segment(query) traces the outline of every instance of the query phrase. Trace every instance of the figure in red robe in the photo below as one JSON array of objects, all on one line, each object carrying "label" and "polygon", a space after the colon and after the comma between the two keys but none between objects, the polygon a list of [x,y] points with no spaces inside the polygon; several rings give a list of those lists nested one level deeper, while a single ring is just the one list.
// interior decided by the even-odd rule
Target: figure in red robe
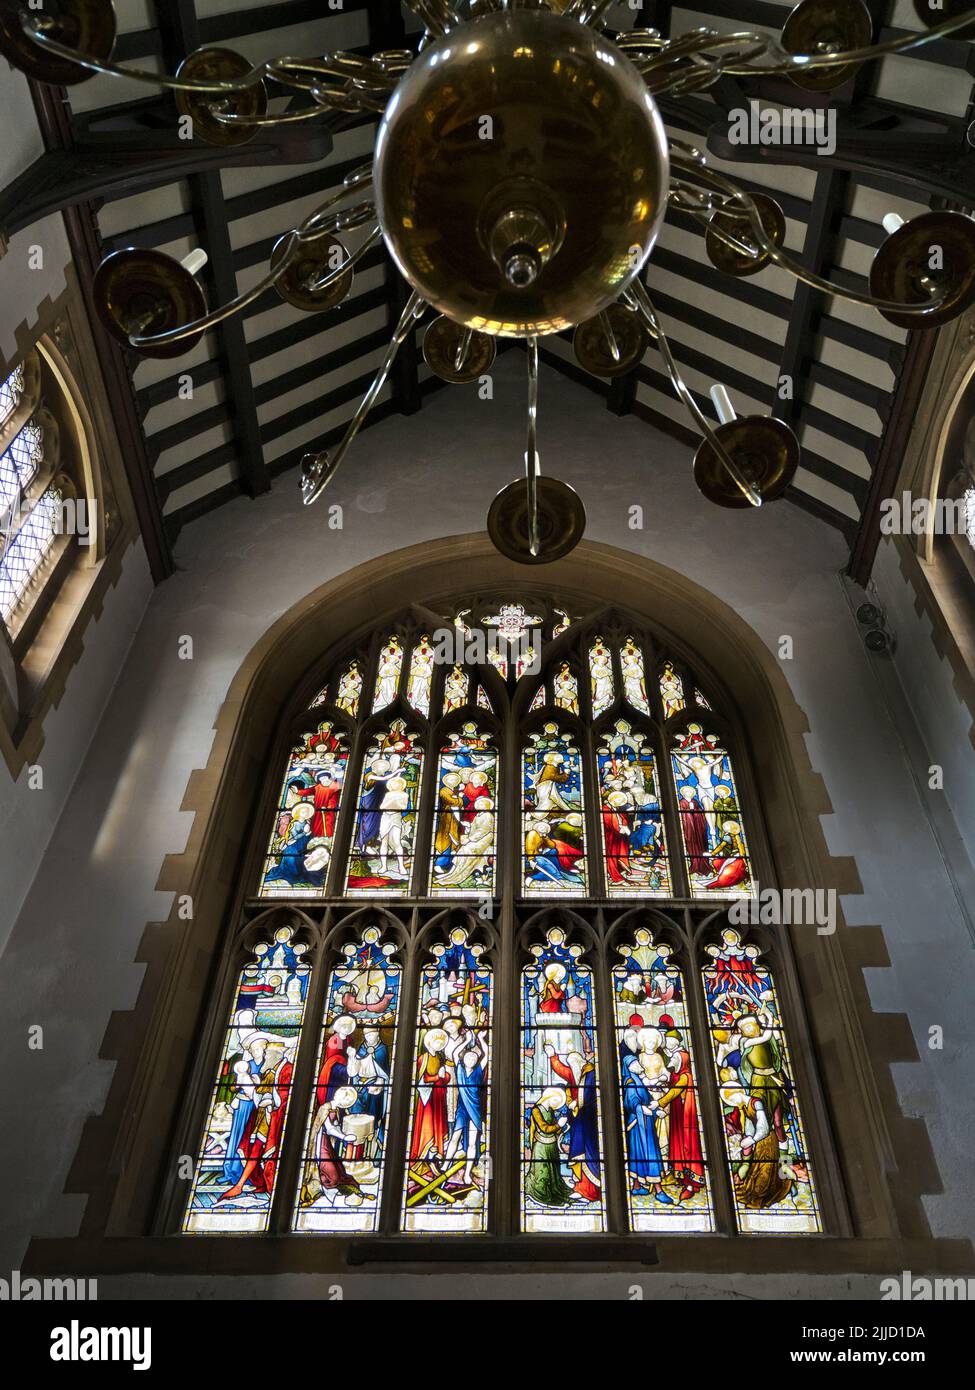
[{"label": "figure in red robe", "polygon": [[314,787],[293,786],[296,796],[303,799],[312,798],[314,813],[311,821],[310,832],[312,838],[320,837],[331,841],[341,792],[341,783],[329,772],[321,772],[316,775],[316,783]]},{"label": "figure in red robe", "polygon": [[356,1026],[355,1020],[346,1016],[340,1016],[335,1022],[332,1033],[327,1041],[316,1087],[317,1102],[320,1107],[332,1099],[337,1089],[348,1084],[348,1055],[350,1047],[349,1039]]},{"label": "figure in red robe", "polygon": [[708,829],[706,816],[691,786],[680,787],[681,796],[678,804],[689,868],[691,874],[709,875],[712,873],[712,864],[708,856]]},{"label": "figure in red robe", "polygon": [[671,1049],[668,1059],[670,1070],[670,1087],[659,1103],[669,1113],[669,1163],[676,1177],[682,1182],[681,1199],[691,1197],[704,1183],[705,1167],[699,1132],[695,1090],[688,1051],[682,1046],[681,1036],[668,1015],[661,1015],[658,1026],[666,1029],[665,1038]]},{"label": "figure in red robe", "polygon": [[432,1029],[425,1039],[424,1050],[418,1059],[416,1072],[417,1094],[411,1136],[410,1163],[435,1155],[444,1155],[448,1136],[447,1089],[447,1071],[442,1054],[446,1043],[446,1034],[438,1029]]},{"label": "figure in red robe", "polygon": [[612,882],[625,882],[629,865],[629,833],[630,829],[627,817],[619,811],[606,807],[602,811],[606,857],[607,872]]}]

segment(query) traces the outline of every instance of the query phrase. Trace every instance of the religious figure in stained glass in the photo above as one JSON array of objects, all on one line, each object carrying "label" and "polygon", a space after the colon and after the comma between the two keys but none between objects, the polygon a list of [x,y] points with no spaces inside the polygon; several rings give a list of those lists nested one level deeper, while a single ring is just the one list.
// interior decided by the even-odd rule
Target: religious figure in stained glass
[{"label": "religious figure in stained glass", "polygon": [[261,887],[261,896],[321,896],[325,889],[348,758],[343,734],[326,721],[313,734],[305,734],[289,760],[265,859]]},{"label": "religious figure in stained glass", "polygon": [[659,680],[659,687],[663,710],[663,718],[667,719],[684,708],[685,703],[682,679],[677,675],[671,662],[665,661]]},{"label": "religious figure in stained glass", "polygon": [[327,685],[320,689],[310,703],[309,708],[317,708],[328,701],[329,693],[329,686]]},{"label": "religious figure in stained glass", "polygon": [[544,684],[541,684],[532,699],[529,709],[529,713],[542,708],[546,705],[546,689]]},{"label": "religious figure in stained glass", "polygon": [[554,681],[554,701],[555,705],[574,714],[579,714],[578,683],[567,662],[562,662],[555,674]]},{"label": "religious figure in stained glass", "polygon": [[467,703],[470,678],[462,665],[454,665],[445,680],[444,689],[444,714],[463,707]]},{"label": "religious figure in stained glass", "polygon": [[597,717],[612,704],[614,696],[612,662],[611,655],[602,638],[597,635],[590,649],[589,656],[592,710],[593,716]]},{"label": "religious figure in stained glass", "polygon": [[682,973],[670,960],[671,948],[665,943],[655,943],[648,929],[638,927],[632,943],[618,948],[624,962],[613,970],[615,1025],[619,1065],[630,1228],[634,1230],[706,1231],[713,1229],[690,1029]]},{"label": "religious figure in stained glass", "polygon": [[549,896],[580,895],[586,892],[586,871],[581,752],[572,743],[569,735],[561,732],[555,724],[546,724],[541,732],[532,734],[523,754],[523,801],[524,891],[526,896]]},{"label": "religious figure in stained glass", "polygon": [[621,671],[624,697],[636,711],[647,714],[650,712],[646,686],[642,651],[632,637],[627,637],[620,653]]},{"label": "religious figure in stained glass", "polygon": [[396,698],[404,655],[398,636],[394,634],[389,637],[379,653],[373,703],[372,708],[374,713],[390,705]]},{"label": "religious figure in stained glass", "polygon": [[431,896],[489,896],[494,894],[497,833],[497,750],[489,746],[487,738],[471,722],[452,735],[439,755],[430,888]]},{"label": "religious figure in stained glass", "polygon": [[610,897],[639,897],[670,896],[672,891],[659,790],[653,753],[646,747],[646,735],[632,729],[626,721],[621,720],[602,736],[596,750],[607,892]]},{"label": "religious figure in stained glass", "polygon": [[713,963],[704,969],[703,975],[728,1160],[733,1182],[737,1222],[742,1233],[816,1232],[822,1227],[805,1144],[798,1098],[773,978],[754,946],[744,945],[740,933],[730,928],[722,932],[720,943],[706,948]]},{"label": "religious figure in stained glass", "polygon": [[694,689],[694,698],[697,705],[706,710],[710,711],[712,706],[702,692],[697,688]]},{"label": "religious figure in stained glass", "polygon": [[407,690],[407,698],[410,705],[426,718],[429,714],[435,653],[429,634],[424,634],[417,641],[411,654]]},{"label": "religious figure in stained glass", "polygon": [[254,948],[256,963],[246,965],[238,977],[192,1188],[183,1224],[183,1232],[205,1234],[261,1233],[267,1228],[291,1089],[294,1062],[304,1015],[311,966],[303,961],[306,946],[294,942],[291,928],[281,928]]},{"label": "religious figure in stained glass", "polygon": [[381,735],[368,747],[363,764],[346,888],[348,896],[403,895],[408,893],[413,860],[422,753],[417,736],[407,732],[403,720],[394,720],[386,733]]},{"label": "religious figure in stained glass", "polygon": [[447,943],[433,947],[434,961],[421,971],[404,1197],[403,1230],[472,1233],[484,1231],[487,1217],[488,1073],[491,1051],[491,971],[479,961],[484,947],[468,944],[466,930],[454,928]]},{"label": "religious figure in stained glass", "polygon": [[671,754],[688,873],[693,897],[747,897],[754,891],[749,857],[730,756],[721,746],[717,734],[706,734],[701,723],[690,723],[685,733],[676,736],[676,747]]},{"label": "religious figure in stained glass", "polygon": [[477,689],[476,700],[477,707],[493,713],[493,708],[490,700],[483,686],[479,685]]},{"label": "religious figure in stained glass", "polygon": [[532,946],[533,961],[522,972],[522,1196],[523,1228],[527,1231],[601,1231],[604,1227],[604,1211],[594,1001],[591,971],[579,961],[581,947],[567,945],[564,931],[555,927],[547,932],[545,944]]},{"label": "religious figure in stained glass", "polygon": [[335,702],[338,707],[354,718],[356,715],[363,682],[357,661],[352,661],[349,667],[340,677]]},{"label": "religious figure in stained glass", "polygon": [[401,978],[400,966],[391,960],[395,947],[382,943],[379,930],[369,926],[358,941],[343,946],[343,958],[330,975],[312,1100],[305,1132],[303,1160],[293,1225],[297,1232],[340,1233],[376,1229],[386,1165],[386,1138]]}]

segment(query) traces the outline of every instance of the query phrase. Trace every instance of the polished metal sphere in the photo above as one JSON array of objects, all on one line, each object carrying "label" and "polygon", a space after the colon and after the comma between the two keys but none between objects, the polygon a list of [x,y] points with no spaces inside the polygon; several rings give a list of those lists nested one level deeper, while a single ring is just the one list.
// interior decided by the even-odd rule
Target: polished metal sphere
[{"label": "polished metal sphere", "polygon": [[454,321],[491,334],[516,337],[557,332],[590,318],[616,300],[647,259],[664,216],[669,174],[666,138],[659,113],[637,70],[611,42],[587,26],[545,10],[509,10],[464,23],[422,51],[399,84],[383,115],[376,143],[374,185],[379,220],[388,249],[405,278],[434,307]]}]

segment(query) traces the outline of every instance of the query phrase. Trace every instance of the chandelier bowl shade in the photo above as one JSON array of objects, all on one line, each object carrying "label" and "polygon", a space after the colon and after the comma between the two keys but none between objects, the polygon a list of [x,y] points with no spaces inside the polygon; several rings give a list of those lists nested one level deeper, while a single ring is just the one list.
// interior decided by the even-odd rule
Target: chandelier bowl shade
[{"label": "chandelier bowl shade", "polygon": [[579,496],[569,484],[551,476],[539,476],[536,481],[537,491],[537,546],[533,553],[530,537],[531,508],[529,490],[524,479],[518,479],[509,484],[496,495],[488,511],[487,528],[493,544],[501,554],[517,563],[528,564],[551,563],[572,551],[584,535],[586,518],[585,508]]},{"label": "chandelier bowl shade", "polygon": [[[130,335],[151,331],[160,333],[205,314],[207,307],[203,292],[197,280],[180,262],[162,252],[146,248],[126,248],[111,253],[102,261],[94,278],[93,299],[100,319],[109,332],[127,347]],[[142,349],[144,355],[163,359],[179,356],[194,347],[201,337],[200,332],[192,338]]]},{"label": "chandelier bowl shade", "polygon": [[[16,67],[36,80],[51,84],[70,86],[92,79],[96,72],[41,48],[25,33],[20,16],[21,8],[5,0],[0,6],[0,52]],[[57,36],[65,45],[105,61],[111,57],[116,37],[116,19],[113,6],[104,0],[49,0],[42,13],[45,18],[58,20]]]},{"label": "chandelier bowl shade", "polygon": [[377,213],[387,247],[406,280],[430,304],[456,322],[493,335],[517,337],[561,331],[591,317],[616,300],[648,258],[665,211],[669,173],[666,137],[657,108],[635,66],[598,31],[543,10],[512,10],[469,22],[423,50],[398,86],[384,112],[376,143],[374,179]]},{"label": "chandelier bowl shade", "polygon": [[[717,425],[714,434],[765,503],[781,497],[792,481],[798,468],[800,453],[798,439],[789,427],[774,417],[748,416]],[[714,504],[731,509],[747,508],[750,503],[728,474],[710,440],[704,438],[696,453],[693,468],[695,481],[702,494]]]}]

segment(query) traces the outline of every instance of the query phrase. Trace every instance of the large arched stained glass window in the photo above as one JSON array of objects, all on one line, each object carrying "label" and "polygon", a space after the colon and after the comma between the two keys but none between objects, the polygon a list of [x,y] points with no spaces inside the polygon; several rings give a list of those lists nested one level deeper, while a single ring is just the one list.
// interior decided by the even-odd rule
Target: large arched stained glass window
[{"label": "large arched stained glass window", "polygon": [[268,787],[240,912],[247,932],[269,909],[318,933],[312,957],[271,934],[238,981],[232,1020],[207,1068],[218,1080],[198,1106],[199,1132],[182,1140],[201,1154],[182,1228],[188,1231],[364,1238],[523,1235],[802,1235],[831,1227],[812,1174],[804,1125],[823,1108],[799,1101],[815,1084],[795,994],[780,998],[789,944],[770,928],[758,949],[731,930],[739,899],[774,877],[738,728],[716,679],[627,615],[605,609],[581,619],[574,604],[489,594],[448,607],[438,628],[429,608],[387,617],[308,673],[303,705],[282,735],[281,760]]},{"label": "large arched stained glass window", "polygon": [[357,942],[345,944],[341,961],[330,974],[303,1151],[294,1230],[309,1233],[346,1233],[376,1229],[386,1169],[389,1108],[401,982],[400,966],[390,959],[395,947],[382,943],[379,929],[368,927]]},{"label": "large arched stained glass window", "polygon": [[557,927],[548,930],[544,943],[531,946],[533,961],[522,971],[521,1045],[522,1069],[522,1184],[523,1228],[528,1231],[589,1232],[604,1230],[603,1170],[598,1081],[595,1002],[591,969],[580,962],[581,946],[567,944],[566,934]]},{"label": "large arched stained glass window", "polygon": [[469,944],[467,930],[454,928],[447,941],[433,947],[433,961],[421,970],[403,1205],[403,1229],[407,1232],[476,1233],[485,1230],[488,1206],[489,1072],[491,1057],[492,978],[490,970],[480,962],[484,947]]},{"label": "large arched stained glass window", "polygon": [[294,940],[293,930],[285,926],[254,946],[255,963],[246,964],[237,977],[229,1020],[225,1031],[203,1137],[183,1226],[185,1233],[234,1234],[259,1233],[267,1229],[291,1095],[295,1059],[305,1014],[310,968],[303,958],[307,946]]}]

